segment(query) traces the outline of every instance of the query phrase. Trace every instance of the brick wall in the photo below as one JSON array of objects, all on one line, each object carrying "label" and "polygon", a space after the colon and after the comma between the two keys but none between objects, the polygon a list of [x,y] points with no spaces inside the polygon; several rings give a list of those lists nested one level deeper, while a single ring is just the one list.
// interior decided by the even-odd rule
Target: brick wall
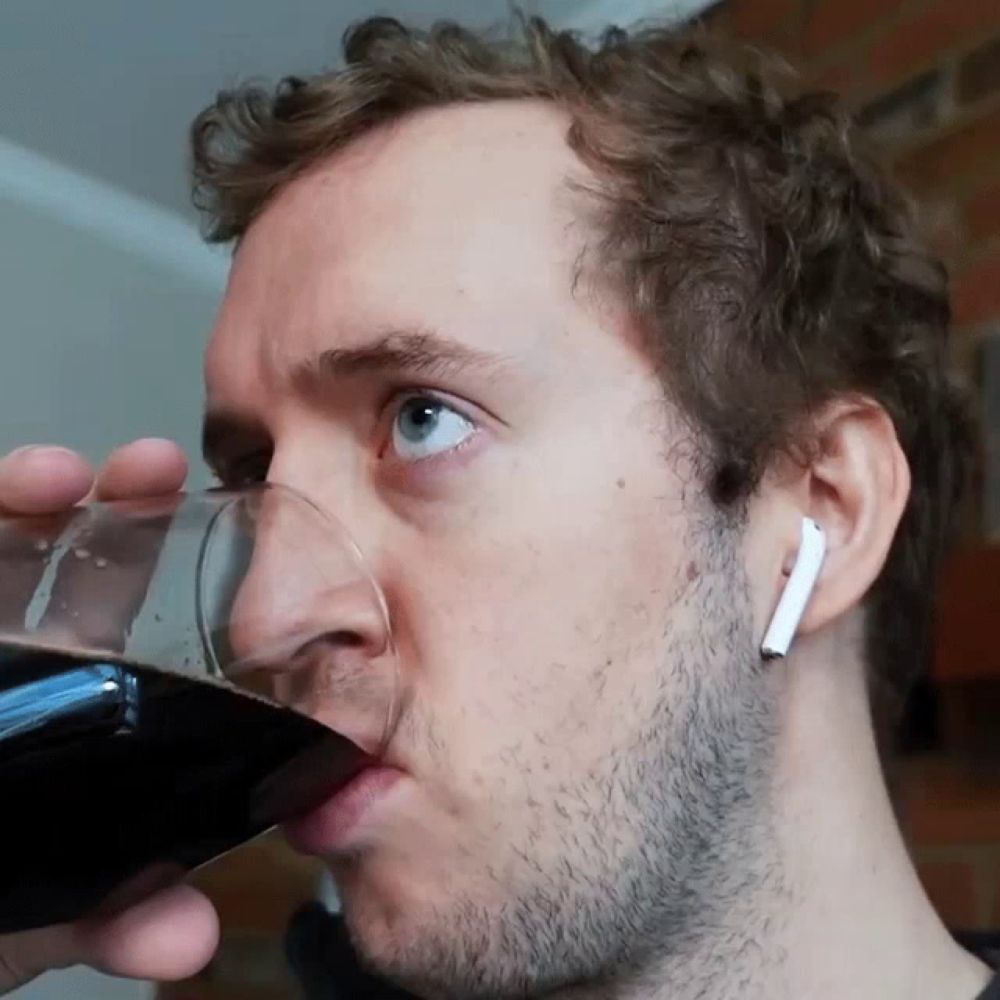
[{"label": "brick wall", "polygon": [[[807,83],[840,92],[858,116],[882,141],[898,175],[917,200],[926,233],[951,270],[955,359],[974,378],[990,332],[1000,331],[1000,0],[723,0],[705,18],[714,27],[780,51],[797,67]],[[962,745],[946,736],[945,752],[906,761],[902,777],[902,812],[909,842],[926,890],[947,923],[958,927],[1000,929],[1000,755],[995,738],[1000,689],[994,679],[942,686],[946,733],[966,732]],[[997,486],[992,501],[986,496],[981,524],[988,532],[1000,523]],[[988,472],[984,483],[1000,484],[1000,427],[993,427],[993,477]],[[961,665],[972,677],[979,676],[978,661]],[[981,726],[972,723],[972,717],[988,716]],[[991,592],[996,595],[1000,582],[993,580]],[[991,412],[984,398],[984,417]]]},{"label": "brick wall", "polygon": [[1000,931],[1000,759],[994,756],[973,761],[940,756],[928,756],[905,761],[902,779],[903,813],[912,854],[925,889],[946,924],[954,928]]},{"label": "brick wall", "polygon": [[[723,0],[705,18],[712,26],[780,51],[798,68],[809,83],[836,90],[885,143],[898,174],[918,200],[926,232],[951,269],[956,361],[974,374],[984,335],[1000,330],[1000,0]],[[1000,518],[986,510],[982,517],[987,530],[1000,529]],[[1000,436],[992,459],[1000,464]]]}]

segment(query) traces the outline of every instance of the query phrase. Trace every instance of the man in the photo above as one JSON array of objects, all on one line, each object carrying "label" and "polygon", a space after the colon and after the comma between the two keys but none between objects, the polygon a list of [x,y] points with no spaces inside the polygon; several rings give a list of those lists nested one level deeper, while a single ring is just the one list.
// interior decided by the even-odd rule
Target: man
[{"label": "man", "polygon": [[[919,248],[902,202],[828,96],[792,96],[704,39],[660,29],[610,34],[595,53],[533,21],[517,43],[490,43],[449,24],[425,36],[379,18],[349,34],[343,72],[221,95],[193,127],[195,189],[213,239],[237,243],[231,279],[207,355],[208,457],[223,483],[274,479],[303,489],[350,525],[386,593],[411,697],[387,759],[394,773],[349,819],[315,823],[298,844],[324,857],[338,883],[353,949],[378,977],[421,998],[500,998],[969,1000],[1000,994],[986,964],[955,945],[923,894],[900,836],[881,772],[876,725],[924,653],[934,573],[961,483],[968,438],[960,398],[944,371],[948,309],[941,269]],[[3,943],[11,980],[76,959],[128,975],[180,978],[206,963],[215,945],[215,915],[193,891],[179,887],[113,919],[19,936]],[[93,476],[77,456],[47,448],[8,456],[0,472],[0,501],[13,511],[54,509],[83,500]],[[799,552],[804,517],[823,527],[828,554],[787,658],[764,659],[761,640]],[[168,443],[143,441],[113,455],[91,495],[132,496],[180,488],[184,459]],[[307,923],[292,948],[318,996],[338,995],[337,932]]]}]

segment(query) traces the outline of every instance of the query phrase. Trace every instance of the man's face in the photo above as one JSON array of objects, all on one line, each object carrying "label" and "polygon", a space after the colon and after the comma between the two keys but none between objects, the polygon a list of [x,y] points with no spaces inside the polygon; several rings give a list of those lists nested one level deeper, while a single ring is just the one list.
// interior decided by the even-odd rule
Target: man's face
[{"label": "man's face", "polygon": [[[518,995],[605,972],[668,928],[679,948],[712,913],[712,895],[740,889],[724,858],[737,854],[755,779],[769,751],[770,718],[758,697],[749,599],[734,539],[709,510],[683,456],[693,446],[666,404],[650,363],[621,315],[575,276],[587,233],[565,180],[583,171],[564,141],[566,122],[553,108],[516,102],[432,111],[370,135],[281,192],[254,223],[239,250],[207,362],[209,406],[246,425],[229,443],[225,464],[256,471],[308,493],[348,525],[386,594],[409,698],[388,758],[405,773],[328,855],[358,947],[382,971],[434,995]],[[311,379],[300,373],[330,349],[351,351],[356,364],[328,365]]]}]

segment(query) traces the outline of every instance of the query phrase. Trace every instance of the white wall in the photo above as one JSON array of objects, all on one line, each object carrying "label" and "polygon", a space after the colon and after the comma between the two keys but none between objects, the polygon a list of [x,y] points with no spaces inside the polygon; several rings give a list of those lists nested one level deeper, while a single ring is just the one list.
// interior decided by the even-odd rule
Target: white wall
[{"label": "white wall", "polygon": [[[116,444],[140,435],[167,435],[196,451],[202,397],[200,359],[204,338],[213,318],[225,270],[225,259],[204,249],[190,224],[103,185],[76,175],[0,140],[0,453],[25,442],[59,442],[81,449],[95,462]],[[18,1000],[144,1000],[154,994],[151,985],[111,980],[82,969],[48,975],[14,993]]]},{"label": "white wall", "polygon": [[226,257],[203,246],[191,224],[101,184],[87,180],[0,140],[0,451],[27,442],[54,441],[80,448],[95,460],[117,443],[152,433],[174,437],[196,450],[202,397],[200,359],[205,335],[211,324],[226,269]]}]

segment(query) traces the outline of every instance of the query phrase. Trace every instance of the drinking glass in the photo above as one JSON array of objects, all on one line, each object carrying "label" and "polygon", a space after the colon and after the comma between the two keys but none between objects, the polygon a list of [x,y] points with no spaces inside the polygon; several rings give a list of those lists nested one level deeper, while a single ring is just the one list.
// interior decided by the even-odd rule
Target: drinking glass
[{"label": "drinking glass", "polygon": [[0,929],[3,933],[75,919],[95,909],[120,907],[327,799],[382,753],[394,731],[401,701],[400,679],[385,599],[352,539],[334,517],[288,487],[269,485],[236,491],[209,491],[148,500],[92,504],[59,515],[0,518],[0,802],[5,822],[0,867]]}]

